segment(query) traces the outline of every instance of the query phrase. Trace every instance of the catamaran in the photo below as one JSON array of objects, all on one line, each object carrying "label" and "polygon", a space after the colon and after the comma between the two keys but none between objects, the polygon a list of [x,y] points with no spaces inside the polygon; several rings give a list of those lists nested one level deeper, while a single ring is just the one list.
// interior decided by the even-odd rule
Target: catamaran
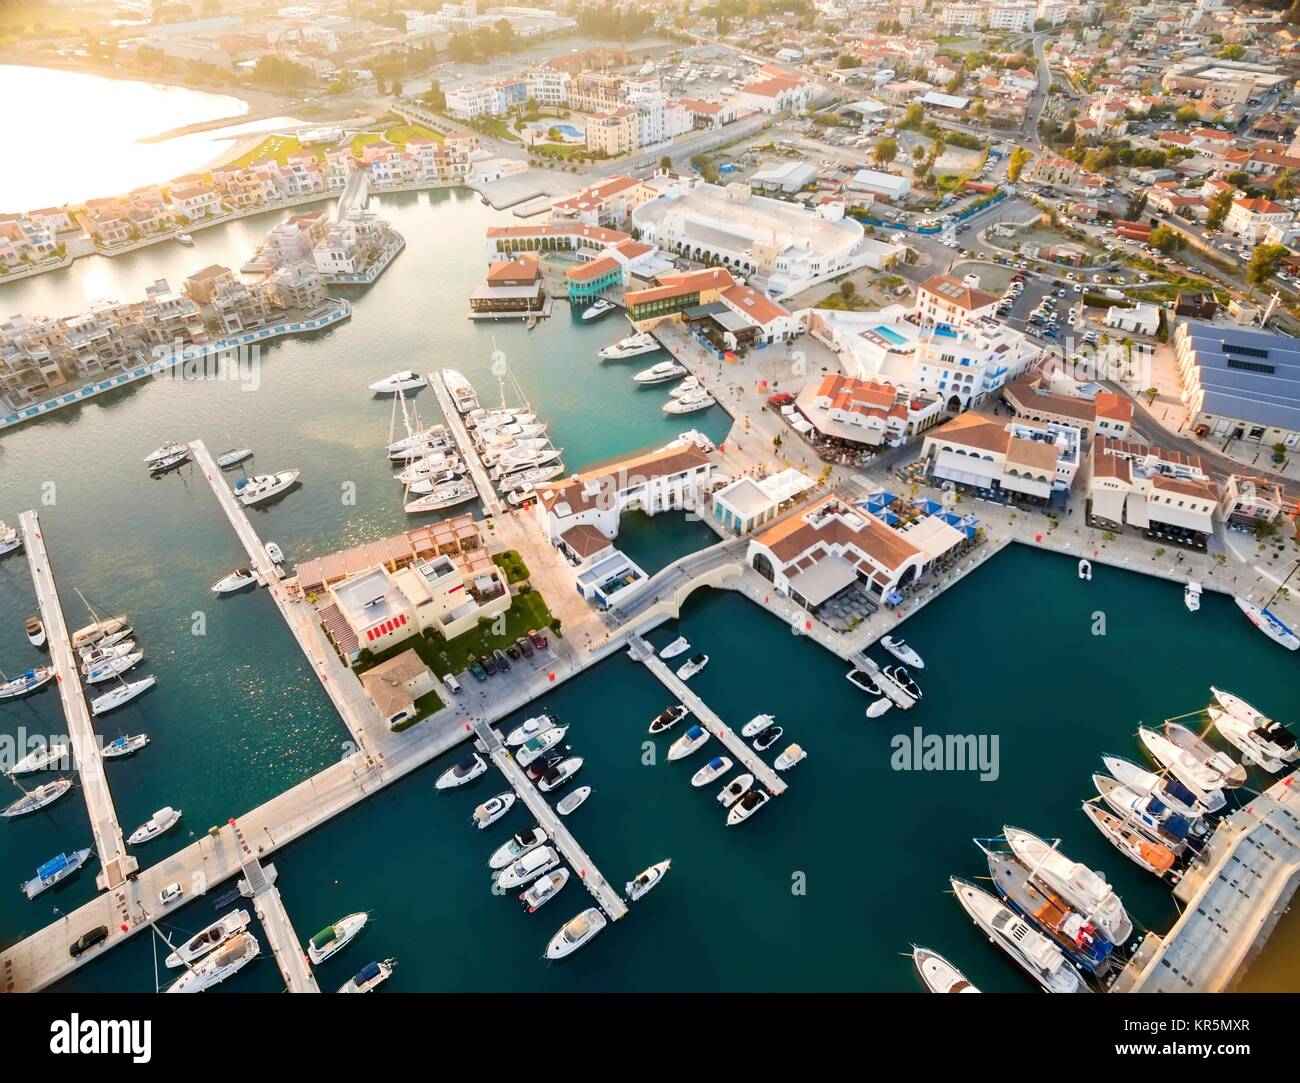
[{"label": "catamaran", "polygon": [[156,677],[150,675],[132,682],[121,682],[118,688],[92,700],[91,705],[92,714],[99,716],[124,705],[153,687],[156,682]]},{"label": "catamaran", "polygon": [[214,950],[237,933],[247,927],[251,919],[248,912],[241,909],[227,913],[192,937],[166,957],[165,964],[167,968],[177,968],[193,962]]},{"label": "catamaran", "polygon": [[46,890],[75,873],[90,857],[93,852],[89,847],[72,853],[61,853],[38,867],[36,875],[21,887],[28,900],[33,899]]},{"label": "catamaran", "polygon": [[1028,869],[1032,877],[1059,894],[1074,908],[1098,926],[1113,944],[1124,944],[1132,934],[1133,926],[1120,898],[1101,874],[1079,862],[1072,861],[1058,849],[1059,840],[1050,844],[1032,833],[1010,826],[1004,826],[1004,836],[1012,852]]},{"label": "catamaran", "polygon": [[979,989],[967,979],[957,968],[941,955],[929,949],[913,945],[912,957],[918,973],[926,987],[931,993],[980,993]]},{"label": "catamaran", "polygon": [[665,360],[638,372],[631,378],[636,382],[643,385],[651,385],[676,379],[688,373],[686,367],[678,362],[670,360]]},{"label": "catamaran", "polygon": [[632,357],[655,351],[661,348],[659,343],[650,332],[640,332],[624,338],[612,345],[603,348],[597,353],[601,359],[618,360]]},{"label": "catamaran", "polygon": [[267,475],[256,475],[250,478],[241,478],[235,483],[234,493],[245,507],[251,507],[269,500],[296,486],[302,473],[296,468]]},{"label": "catamaran", "polygon": [[127,841],[131,845],[139,845],[157,838],[168,832],[179,823],[182,817],[182,811],[169,806],[165,806],[157,811],[143,824],[130,834]]},{"label": "catamaran", "polygon": [[260,944],[252,934],[245,930],[233,935],[218,948],[189,969],[167,989],[166,993],[199,993],[218,984],[239,971],[260,954]]},{"label": "catamaran", "polygon": [[368,921],[368,915],[363,912],[356,912],[345,916],[314,935],[308,945],[307,953],[313,964],[318,965],[335,955],[354,939]]},{"label": "catamaran", "polygon": [[651,866],[643,871],[625,885],[625,891],[630,901],[635,901],[645,896],[651,890],[660,883],[671,867],[671,859],[666,859]]},{"label": "catamaran", "polygon": [[0,683],[0,699],[14,698],[33,692],[46,684],[55,677],[57,671],[54,665],[34,668],[13,678]]},{"label": "catamaran", "polygon": [[18,761],[6,773],[9,777],[48,770],[61,762],[70,752],[70,747],[66,742],[57,741],[41,746]]},{"label": "catamaran", "polygon": [[1265,606],[1261,606],[1241,597],[1236,597],[1235,601],[1237,605],[1257,628],[1275,642],[1289,650],[1300,650],[1300,636]]},{"label": "catamaran", "polygon": [[900,637],[894,637],[886,635],[881,640],[881,646],[901,662],[918,670],[926,668],[920,655]]},{"label": "catamaran", "polygon": [[400,391],[404,392],[417,390],[426,386],[426,378],[418,373],[409,370],[395,373],[368,385],[368,390],[375,394],[395,394]]},{"label": "catamaran", "polygon": [[21,548],[22,542],[16,529],[8,526],[0,519],[0,556]]},{"label": "catamaran", "polygon": [[337,990],[340,993],[369,993],[388,980],[397,964],[397,960],[393,957],[379,962],[372,962],[368,964],[352,978]]},{"label": "catamaran", "polygon": [[456,408],[462,415],[479,408],[479,401],[473,385],[457,370],[446,368],[441,373],[445,387],[450,395]]},{"label": "catamaran", "polygon": [[29,791],[24,789],[23,796],[9,805],[0,815],[6,818],[11,818],[32,813],[52,804],[69,791],[74,783],[70,780],[63,777],[41,785]]},{"label": "catamaran", "polygon": [[548,943],[546,954],[547,960],[557,960],[571,955],[586,944],[605,928],[607,920],[603,912],[594,906],[585,910],[565,924]]}]

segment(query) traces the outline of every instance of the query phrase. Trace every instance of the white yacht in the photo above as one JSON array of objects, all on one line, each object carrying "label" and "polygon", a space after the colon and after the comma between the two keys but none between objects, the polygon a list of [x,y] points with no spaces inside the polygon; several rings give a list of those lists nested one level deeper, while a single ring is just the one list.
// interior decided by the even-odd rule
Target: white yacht
[{"label": "white yacht", "polygon": [[5,772],[10,777],[50,770],[70,755],[70,744],[60,741],[54,741],[46,745],[43,745],[22,758]]},{"label": "white yacht", "polygon": [[356,912],[347,915],[320,931],[311,938],[307,949],[307,953],[313,965],[318,965],[335,955],[356,937],[368,921],[368,915],[364,912]]},{"label": "white yacht", "polygon": [[542,714],[530,718],[514,729],[509,732],[505,739],[507,746],[517,746],[539,735],[554,726],[554,720],[550,715]]},{"label": "white yacht", "polygon": [[144,465],[154,468],[159,464],[181,453],[189,454],[186,445],[173,441],[162,445],[143,458]]},{"label": "white yacht", "polygon": [[1215,698],[1227,712],[1249,727],[1254,739],[1269,756],[1288,762],[1300,759],[1300,750],[1294,737],[1286,727],[1260,712],[1245,700],[1224,690],[1211,686],[1211,691]]},{"label": "white yacht", "polygon": [[678,399],[705,391],[698,378],[693,375],[689,375],[676,386],[669,390],[669,396],[673,399]]},{"label": "white yacht", "polygon": [[602,911],[595,907],[590,907],[566,923],[549,942],[546,951],[546,959],[555,960],[567,957],[581,948],[606,927],[607,920]]},{"label": "white yacht", "polygon": [[753,786],[754,776],[750,773],[744,773],[735,777],[722,788],[717,795],[717,801],[725,808],[729,808]]},{"label": "white yacht", "polygon": [[1191,612],[1197,612],[1201,604],[1202,587],[1200,583],[1192,581],[1187,583],[1184,590],[1184,603],[1187,609]]},{"label": "white yacht", "polygon": [[699,725],[693,725],[687,732],[673,742],[668,751],[667,760],[674,761],[684,758],[696,751],[710,739],[710,734]]},{"label": "white yacht", "polygon": [[29,791],[25,790],[22,797],[10,804],[0,815],[6,818],[12,818],[37,811],[53,803],[69,791],[73,784],[70,779],[60,778],[36,787]]},{"label": "white yacht", "polygon": [[803,760],[808,756],[806,752],[798,743],[792,743],[777,756],[774,762],[774,768],[778,771],[786,771]]},{"label": "white yacht", "polygon": [[692,776],[691,785],[697,789],[709,784],[727,773],[733,765],[732,759],[727,756],[718,756],[711,759]]},{"label": "white yacht", "polygon": [[243,506],[250,507],[271,499],[289,490],[297,484],[302,472],[296,468],[267,475],[256,475],[250,478],[240,478],[235,485],[234,492]]},{"label": "white yacht", "polygon": [[249,913],[244,910],[235,910],[224,915],[192,937],[166,957],[165,964],[168,968],[176,968],[192,962],[202,957],[248,926],[251,919]]},{"label": "white yacht", "polygon": [[660,383],[676,379],[686,374],[688,370],[678,362],[667,359],[637,373],[632,377],[635,382],[645,385]]},{"label": "white yacht", "polygon": [[770,714],[760,714],[745,723],[741,730],[741,737],[750,738],[755,736],[767,729],[775,723],[775,717]]},{"label": "white yacht", "polygon": [[35,876],[22,885],[22,889],[28,900],[33,899],[46,890],[72,875],[89,859],[93,851],[89,847],[72,853],[61,853],[38,867]]},{"label": "white yacht", "polygon": [[22,542],[16,529],[8,526],[0,519],[0,556],[16,550],[21,547]]},{"label": "white yacht", "polygon": [[264,548],[269,559],[277,566],[285,564],[285,556],[282,550],[276,542],[272,541],[268,541],[264,543]]},{"label": "white yacht", "polygon": [[435,784],[435,788],[441,790],[460,787],[470,782],[486,772],[487,768],[486,762],[476,753],[472,753],[463,757],[454,765],[440,775]]},{"label": "white yacht", "polygon": [[193,236],[187,232],[180,232],[175,235],[176,241],[183,246],[191,247],[195,244]]},{"label": "white yacht", "polygon": [[1085,801],[1082,805],[1084,813],[1112,844],[1118,850],[1136,864],[1161,878],[1172,872],[1177,856],[1169,847],[1150,839],[1144,834],[1101,807],[1094,801]]},{"label": "white yacht", "polygon": [[614,303],[604,298],[600,298],[582,312],[581,317],[584,321],[590,321],[598,318],[612,311],[615,311],[617,307]]},{"label": "white yacht", "polygon": [[385,449],[388,454],[430,444],[441,444],[449,440],[446,427],[442,423],[424,428],[410,431],[407,435],[389,443]]},{"label": "white yacht", "polygon": [[250,568],[241,566],[212,585],[211,592],[218,594],[226,594],[238,592],[257,583],[257,576]]},{"label": "white yacht", "polygon": [[82,668],[86,684],[97,684],[110,680],[128,671],[141,662],[144,656],[143,651],[136,651],[117,657],[113,657],[96,664],[87,665]]},{"label": "white yacht", "polygon": [[556,896],[569,880],[570,872],[566,867],[560,867],[536,879],[519,897],[528,913],[532,913]]},{"label": "white yacht", "polygon": [[1206,811],[1212,813],[1217,812],[1225,806],[1226,800],[1223,793],[1222,776],[1220,772],[1203,764],[1188,752],[1175,745],[1162,734],[1143,726],[1138,731],[1139,739],[1150,755],[1192,793]]},{"label": "white yacht", "polygon": [[1120,898],[1101,874],[1079,862],[1072,861],[1058,849],[1059,841],[1051,843],[1027,831],[1004,825],[1004,834],[1013,853],[1027,868],[1031,877],[1058,894],[1072,907],[1095,924],[1114,945],[1122,946],[1133,933],[1133,926]]},{"label": "white yacht", "polygon": [[1119,756],[1103,755],[1101,759],[1112,777],[1131,790],[1144,794],[1152,794],[1176,812],[1192,820],[1202,819],[1207,810],[1196,795],[1175,778],[1167,774],[1157,774]]},{"label": "white yacht", "polygon": [[77,650],[97,644],[101,641],[124,631],[129,633],[130,629],[126,616],[114,616],[96,620],[92,623],[79,629],[73,633],[71,640],[72,647]]},{"label": "white yacht", "polygon": [[502,869],[532,850],[540,847],[550,841],[547,832],[538,825],[517,834],[493,852],[489,859],[489,867],[493,869]]},{"label": "white yacht", "polygon": [[405,483],[407,496],[426,496],[441,492],[450,493],[453,488],[466,483],[462,483],[458,474],[449,471],[444,473],[419,477]]},{"label": "white yacht", "polygon": [[505,868],[494,873],[497,887],[503,889],[524,887],[540,876],[557,867],[560,863],[560,857],[554,848],[548,845],[531,850]]},{"label": "white yacht", "polygon": [[554,479],[564,473],[564,463],[556,462],[550,464],[530,468],[508,474],[500,478],[500,488],[506,491],[513,492],[530,489],[537,484]]},{"label": "white yacht", "polygon": [[537,783],[539,791],[546,793],[558,788],[568,782],[580,769],[584,761],[582,757],[570,757],[545,772]]},{"label": "white yacht", "polygon": [[744,822],[768,802],[771,796],[765,789],[751,788],[744,792],[736,802],[730,806],[726,819],[726,826],[736,826]]},{"label": "white yacht", "polygon": [[253,456],[253,450],[248,448],[235,448],[222,453],[215,459],[217,466],[221,469],[227,469],[240,464]]},{"label": "white yacht", "polygon": [[130,627],[123,627],[117,631],[102,637],[92,644],[79,647],[78,652],[82,661],[88,661],[101,656],[95,652],[106,651],[127,641],[135,634]]},{"label": "white yacht", "polygon": [[426,386],[425,377],[415,372],[409,370],[396,373],[368,385],[368,391],[377,394],[393,394],[421,389]]},{"label": "white yacht", "polygon": [[102,640],[100,646],[83,649],[79,655],[81,672],[87,672],[94,667],[106,661],[133,653],[136,649],[136,642],[131,639],[124,639],[116,643],[104,644]]},{"label": "white yacht", "polygon": [[953,876],[950,882],[955,895],[972,920],[1000,947],[1048,992],[1071,993],[1087,991],[1077,973],[1057,946],[993,896],[970,883]]},{"label": "white yacht", "polygon": [[479,830],[483,830],[497,822],[510,810],[516,799],[516,794],[508,791],[493,797],[476,807],[471,820]]},{"label": "white yacht", "polygon": [[198,993],[214,986],[236,973],[260,954],[260,944],[251,932],[244,930],[233,935],[219,947],[199,961],[165,991],[169,993]]},{"label": "white yacht", "polygon": [[677,398],[673,398],[662,406],[663,413],[679,415],[705,410],[715,405],[715,400],[710,394],[704,391],[697,391]]},{"label": "white yacht", "polygon": [[131,682],[123,682],[115,689],[92,700],[91,705],[92,714],[99,716],[126,704],[154,686],[157,680],[152,674]]},{"label": "white yacht", "polygon": [[901,662],[916,669],[925,669],[924,663],[920,655],[900,637],[887,636],[881,638],[881,646]]},{"label": "white yacht", "polygon": [[592,787],[584,785],[572,791],[556,803],[556,810],[562,816],[567,816],[578,808],[585,802],[592,792]]},{"label": "white yacht", "polygon": [[627,337],[614,344],[601,349],[598,354],[601,359],[616,360],[628,358],[656,351],[661,348],[659,343],[650,332],[640,332]]},{"label": "white yacht", "polygon": [[55,666],[51,665],[32,669],[0,684],[0,699],[16,698],[34,691],[45,685],[55,677],[57,671]]},{"label": "white yacht", "polygon": [[1265,606],[1261,606],[1238,596],[1235,600],[1237,605],[1257,628],[1275,642],[1289,650],[1300,650],[1300,636],[1282,621]]},{"label": "white yacht", "polygon": [[141,733],[133,735],[119,737],[104,746],[101,752],[101,756],[106,759],[121,758],[132,754],[146,746],[150,742],[147,734]]},{"label": "white yacht", "polygon": [[1219,774],[1221,787],[1232,789],[1244,785],[1247,779],[1246,769],[1225,752],[1214,748],[1187,727],[1179,723],[1166,721],[1163,733],[1167,740]]},{"label": "white yacht", "polygon": [[690,649],[690,645],[685,637],[679,637],[659,651],[659,658],[666,660],[675,657]]},{"label": "white yacht", "polygon": [[700,672],[709,663],[709,655],[701,653],[697,653],[676,670],[676,676],[683,681],[687,681]]},{"label": "white yacht", "polygon": [[684,705],[676,704],[668,707],[651,721],[649,728],[651,734],[667,732],[690,713]]},{"label": "white yacht", "polygon": [[568,726],[554,726],[535,737],[531,738],[518,748],[515,753],[515,759],[521,767],[525,767],[537,759],[562,740],[567,732]]},{"label": "white yacht", "polygon": [[157,811],[128,837],[128,843],[132,845],[139,845],[157,838],[171,830],[182,819],[182,811],[167,806]]},{"label": "white yacht", "polygon": [[1255,727],[1230,712],[1213,706],[1208,709],[1208,713],[1215,727],[1223,738],[1241,752],[1244,763],[1257,765],[1266,772],[1274,775],[1285,767],[1284,756],[1290,759],[1296,751],[1295,737],[1290,732],[1276,723],[1271,723],[1273,729]]},{"label": "white yacht", "polygon": [[942,956],[929,949],[913,945],[912,957],[919,975],[928,990],[933,993],[976,993],[981,992],[957,968]]},{"label": "white yacht", "polygon": [[457,370],[446,368],[441,373],[446,388],[451,397],[456,408],[462,415],[480,408],[476,392],[473,386],[467,378]]},{"label": "white yacht", "polygon": [[636,901],[645,896],[651,890],[660,883],[671,867],[671,860],[667,859],[651,866],[643,871],[625,885],[625,893],[630,901]]},{"label": "white yacht", "polygon": [[352,978],[337,990],[338,993],[369,993],[388,980],[397,964],[397,960],[393,957],[379,962],[372,962],[368,964]]},{"label": "white yacht", "polygon": [[430,493],[404,503],[405,514],[419,514],[437,511],[476,499],[479,493],[473,484],[465,479],[441,484]]},{"label": "white yacht", "polygon": [[153,476],[159,476],[181,465],[190,458],[189,449],[183,448],[164,459],[157,460],[150,465],[150,471]]}]

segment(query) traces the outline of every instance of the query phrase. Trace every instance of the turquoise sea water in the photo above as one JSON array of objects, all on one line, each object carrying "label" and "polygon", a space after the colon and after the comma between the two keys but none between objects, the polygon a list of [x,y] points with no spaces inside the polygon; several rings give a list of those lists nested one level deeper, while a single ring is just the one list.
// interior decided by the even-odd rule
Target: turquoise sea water
[{"label": "turquoise sea water", "polygon": [[[1139,922],[1164,930],[1175,916],[1168,892],[1109,848],[1078,811],[1103,750],[1137,757],[1135,726],[1203,706],[1212,680],[1285,719],[1281,655],[1216,594],[1191,616],[1173,585],[1105,568],[1084,585],[1066,560],[1012,548],[909,621],[905,633],[927,659],[922,706],[870,722],[841,662],[737,595],[703,592],[692,599],[679,625],[655,633],[660,646],[681,632],[714,658],[694,686],[730,722],[770,710],[788,733],[809,751],[786,794],[741,829],[725,830],[712,788],[689,787],[704,751],[681,764],[645,760],[646,726],[668,696],[644,668],[618,656],[553,691],[544,703],[566,722],[593,796],[571,822],[603,872],[618,885],[665,856],[675,861],[667,881],[575,958],[551,967],[538,960],[550,934],[589,901],[576,881],[536,916],[489,892],[486,855],[511,832],[529,825],[522,808],[482,834],[467,822],[474,804],[505,787],[494,775],[452,795],[434,794],[437,762],[275,856],[282,892],[302,939],[349,910],[370,910],[374,924],[321,972],[322,987],[335,988],[370,958],[398,957],[392,989],[914,989],[910,961],[900,955],[914,939],[942,951],[987,989],[1026,989],[1023,978],[982,940],[946,892],[949,873],[979,877],[983,865],[970,839],[1010,823],[1064,839],[1068,854],[1106,870]],[[460,367],[490,400],[488,366],[494,336],[532,401],[551,421],[570,468],[668,439],[685,426],[662,415],[663,394],[631,385],[637,361],[600,364],[595,350],[624,332],[614,318],[583,326],[563,307],[535,330],[465,320],[465,297],[483,274],[483,228],[497,216],[470,194],[385,196],[382,209],[410,242],[389,273],[357,299],[353,321],[308,340],[285,341],[265,351],[259,388],[154,382],[0,436],[0,518],[38,507],[70,623],[80,623],[75,586],[98,607],[130,613],[160,686],[104,723],[105,732],[149,730],[154,744],[133,760],[107,766],[119,813],[128,831],[165,803],[185,810],[181,830],[139,852],[150,863],[335,759],[346,736],[267,597],[257,593],[214,601],[207,588],[243,557],[204,480],[188,471],[150,482],[139,459],[164,439],[202,436],[211,447],[254,446],[257,469],[302,468],[304,487],[257,516],[257,527],[294,561],[400,529],[407,521],[381,453],[391,406],[366,394],[365,384],[398,368]],[[148,282],[215,262],[237,265],[267,221],[199,235],[196,248],[151,250],[0,289],[0,312],[64,313],[90,290],[136,296]],[[927,732],[999,735],[1000,779],[892,771],[890,739],[919,725]],[[75,792],[42,815],[0,825],[0,880],[16,884],[56,851],[90,843],[83,804]],[[620,543],[650,572],[714,538],[705,526],[680,518],[626,517]],[[21,627],[34,602],[24,557],[0,559],[0,668],[11,674],[36,660]],[[30,904],[15,891],[0,891],[0,942],[8,944],[92,896],[92,869]],[[65,989],[153,989],[151,943],[139,936],[62,984]],[[57,697],[50,692],[0,708],[0,735],[62,729]],[[280,977],[267,956],[221,990],[279,989]],[[175,912],[173,933],[193,932],[214,917],[209,898]],[[718,440],[729,423],[717,409],[689,420]],[[1107,614],[1107,636],[1090,634],[1097,611]],[[206,614],[206,636],[191,635],[195,612]],[[436,410],[427,391],[416,398],[427,417]]]}]

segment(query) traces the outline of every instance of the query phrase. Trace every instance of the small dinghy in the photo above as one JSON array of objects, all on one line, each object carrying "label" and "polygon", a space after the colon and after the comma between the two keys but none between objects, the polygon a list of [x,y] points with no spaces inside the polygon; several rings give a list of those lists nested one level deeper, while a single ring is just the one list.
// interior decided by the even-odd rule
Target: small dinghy
[{"label": "small dinghy", "polygon": [[435,788],[439,790],[444,790],[465,785],[486,772],[487,768],[486,763],[476,752],[463,757],[452,767],[443,772],[436,781]]},{"label": "small dinghy", "polygon": [[798,743],[792,743],[774,760],[774,766],[777,771],[786,771],[803,760],[808,756],[806,752]]},{"label": "small dinghy", "polygon": [[671,729],[690,712],[681,704],[668,707],[650,723],[649,732],[653,734],[665,732]]},{"label": "small dinghy", "polygon": [[556,803],[556,810],[562,816],[566,816],[573,812],[585,802],[592,792],[592,787],[584,785],[571,792]]},{"label": "small dinghy", "polygon": [[779,726],[775,726],[761,732],[751,743],[754,748],[759,751],[765,751],[779,740],[783,734],[783,728]]},{"label": "small dinghy", "polygon": [[28,640],[34,647],[41,648],[47,643],[47,636],[43,622],[35,616],[26,618],[25,629]]},{"label": "small dinghy", "polygon": [[742,727],[741,735],[746,738],[751,738],[772,726],[775,722],[774,716],[769,714],[762,714],[754,717]]},{"label": "small dinghy", "polygon": [[1092,577],[1092,567],[1090,561],[1085,558],[1078,561],[1078,579],[1086,581],[1090,581]]},{"label": "small dinghy", "polygon": [[693,725],[687,732],[680,737],[670,746],[667,756],[669,762],[684,758],[700,748],[709,740],[710,734],[699,725]]},{"label": "small dinghy", "polygon": [[877,718],[883,715],[893,707],[893,703],[887,697],[883,697],[873,702],[866,710],[865,715],[869,718]]},{"label": "small dinghy", "polygon": [[731,758],[726,756],[721,756],[713,758],[696,772],[690,781],[693,787],[699,788],[709,784],[728,772],[734,764]]},{"label": "small dinghy", "polygon": [[660,883],[671,867],[671,860],[667,859],[651,866],[625,885],[625,892],[630,901],[635,901],[645,896],[651,890]]},{"label": "small dinghy", "polygon": [[688,641],[685,637],[679,637],[659,651],[659,657],[665,660],[670,659],[679,655],[690,649],[690,645]]},{"label": "small dinghy", "polygon": [[1192,581],[1186,584],[1184,591],[1184,603],[1187,609],[1191,612],[1195,612],[1199,611],[1203,589],[1199,582]]},{"label": "small dinghy", "polygon": [[754,782],[754,775],[745,772],[728,782],[717,795],[717,801],[725,808],[730,808],[747,791],[751,788]]},{"label": "small dinghy", "polygon": [[509,811],[516,799],[516,795],[512,792],[505,792],[491,798],[475,808],[472,819],[478,829],[482,830],[497,822]]},{"label": "small dinghy", "polygon": [[526,911],[532,913],[556,896],[569,880],[570,872],[566,867],[560,867],[536,879],[519,897]]},{"label": "small dinghy", "polygon": [[179,823],[182,817],[182,812],[169,806],[158,810],[143,824],[130,834],[127,841],[131,845],[139,845],[153,840],[168,832]]}]

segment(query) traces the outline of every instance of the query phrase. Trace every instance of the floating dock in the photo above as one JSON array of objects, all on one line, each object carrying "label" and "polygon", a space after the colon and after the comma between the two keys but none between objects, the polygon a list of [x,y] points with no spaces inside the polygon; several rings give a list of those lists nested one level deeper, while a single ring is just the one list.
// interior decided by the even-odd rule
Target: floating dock
[{"label": "floating dock", "polygon": [[918,701],[900,685],[884,673],[881,667],[862,650],[852,655],[848,659],[859,670],[867,673],[886,697],[898,707],[905,710],[914,706]]},{"label": "floating dock", "polygon": [[611,920],[617,921],[627,913],[627,904],[599,870],[540,791],[536,788],[510,752],[503,744],[498,733],[485,723],[475,721],[474,726],[481,748],[501,771],[516,793],[532,813],[538,825],[544,829],[587,889]]},{"label": "floating dock", "polygon": [[774,796],[782,794],[787,788],[785,781],[738,733],[725,724],[719,716],[675,674],[663,660],[659,659],[651,645],[639,635],[628,636],[629,652],[634,659],[643,662],[656,677],[668,688],[681,704],[687,707],[702,726],[720,740],[730,753]]},{"label": "floating dock", "polygon": [[127,852],[125,841],[105,775],[99,739],[95,732],[57,591],[52,569],[36,512],[30,510],[20,514],[19,523],[52,660],[57,670],[57,683],[100,866],[95,882],[101,890],[115,891],[138,867],[138,861]]},{"label": "floating dock", "polygon": [[504,506],[469,434],[462,417],[445,386],[441,371],[434,371],[427,374],[427,382],[434,392],[446,424],[477,487],[480,501],[488,515],[498,515],[504,510]]}]

